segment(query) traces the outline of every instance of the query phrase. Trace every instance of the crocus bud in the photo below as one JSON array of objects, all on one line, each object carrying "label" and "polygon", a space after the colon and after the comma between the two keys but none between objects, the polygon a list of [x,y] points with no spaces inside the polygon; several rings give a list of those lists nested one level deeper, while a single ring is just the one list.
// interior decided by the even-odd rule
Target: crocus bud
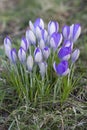
[{"label": "crocus bud", "polygon": [[45,43],[43,39],[41,39],[38,44],[39,44],[40,49],[44,49],[45,47]]},{"label": "crocus bud", "polygon": [[42,62],[42,58],[43,60],[41,49],[39,47],[35,49],[34,54],[34,59],[36,63],[38,63]]},{"label": "crocus bud", "polygon": [[47,63],[45,62],[41,62],[40,64],[39,62],[40,73],[42,78],[44,78],[46,71],[47,67]]},{"label": "crocus bud", "polygon": [[73,42],[75,42],[77,40],[81,33],[81,28],[80,24],[74,24],[70,26],[70,37]]},{"label": "crocus bud", "polygon": [[50,41],[50,47],[54,49],[54,50],[58,48],[59,47],[61,43],[63,38],[62,39],[62,34],[54,32],[51,36]]},{"label": "crocus bud", "polygon": [[28,29],[26,32],[26,38],[28,42],[29,43],[35,45],[36,43],[36,38],[34,34],[31,30]]},{"label": "crocus bud", "polygon": [[17,53],[15,48],[11,49],[11,51],[9,53],[9,58],[11,62],[11,63],[15,64],[17,61]]},{"label": "crocus bud", "polygon": [[69,39],[70,37],[70,27],[66,25],[62,28],[62,32],[65,39]]},{"label": "crocus bud", "polygon": [[34,23],[34,28],[38,27],[37,26],[43,29],[44,29],[44,24],[43,19],[39,18],[38,17]]},{"label": "crocus bud", "polygon": [[77,59],[78,59],[80,54],[80,50],[78,49],[77,49],[72,53],[71,58],[72,62],[75,63]]},{"label": "crocus bud", "polygon": [[28,49],[29,45],[25,37],[22,37],[21,42],[21,46],[26,52]]},{"label": "crocus bud", "polygon": [[25,51],[21,46],[18,52],[18,57],[21,63],[25,63],[26,59],[26,52]]},{"label": "crocus bud", "polygon": [[67,76],[65,75],[69,74],[70,70],[68,66],[68,62],[66,61],[62,61],[57,65],[54,61],[53,66],[53,67],[55,71],[57,74],[57,75],[62,76]]},{"label": "crocus bud", "polygon": [[50,48],[46,47],[43,49],[43,55],[45,59],[49,59],[48,58],[50,54]]},{"label": "crocus bud", "polygon": [[29,26],[31,30],[35,33],[34,26],[32,22],[30,20],[29,22]]},{"label": "crocus bud", "polygon": [[59,28],[59,24],[55,21],[50,21],[48,24],[48,31],[49,35],[52,35],[52,33],[57,32],[58,32]]},{"label": "crocus bud", "polygon": [[27,58],[27,65],[28,71],[32,71],[33,66],[34,62],[33,63],[33,58],[30,54]]},{"label": "crocus bud", "polygon": [[6,37],[4,40],[4,47],[6,56],[9,57],[9,53],[11,50],[12,45],[11,41],[9,37]]},{"label": "crocus bud", "polygon": [[35,34],[38,40],[39,41],[42,37],[42,30],[38,25],[35,30]]},{"label": "crocus bud", "polygon": [[60,48],[60,49],[58,53],[58,57],[62,60],[68,60],[70,57],[71,52],[71,48],[69,47],[64,47]]}]

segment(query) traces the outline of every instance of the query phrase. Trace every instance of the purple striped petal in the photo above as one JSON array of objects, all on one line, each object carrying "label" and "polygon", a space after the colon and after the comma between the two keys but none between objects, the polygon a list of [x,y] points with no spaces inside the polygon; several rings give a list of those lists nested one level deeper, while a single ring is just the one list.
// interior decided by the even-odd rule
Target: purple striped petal
[{"label": "purple striped petal", "polygon": [[75,63],[77,59],[78,59],[80,54],[80,50],[78,49],[77,49],[72,53],[71,58],[72,62]]},{"label": "purple striped petal", "polygon": [[48,24],[48,31],[49,35],[52,35],[52,33],[57,32],[58,32],[59,28],[59,26],[58,22],[54,21],[50,21]]},{"label": "purple striped petal", "polygon": [[66,25],[65,25],[62,30],[63,35],[65,39],[69,39],[70,35],[70,27]]},{"label": "purple striped petal", "polygon": [[61,76],[66,76],[70,71],[68,67],[68,62],[66,61],[62,61],[57,65],[54,61],[53,66],[53,67],[56,73]]},{"label": "purple striped petal", "polygon": [[69,40],[65,40],[63,44],[64,47],[70,47],[72,51],[73,47],[73,42]]},{"label": "purple striped petal", "polygon": [[10,48],[12,46],[11,39],[7,36],[4,40],[4,48],[6,46],[7,48],[7,44]]}]

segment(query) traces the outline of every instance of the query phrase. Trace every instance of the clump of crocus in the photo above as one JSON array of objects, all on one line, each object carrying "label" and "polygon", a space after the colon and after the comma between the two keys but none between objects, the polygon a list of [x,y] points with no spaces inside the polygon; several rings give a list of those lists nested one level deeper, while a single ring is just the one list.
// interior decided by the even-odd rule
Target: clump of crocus
[{"label": "clump of crocus", "polygon": [[4,40],[4,47],[6,56],[8,57],[11,62],[11,63],[16,64],[18,61],[18,59],[20,63],[25,65],[27,70],[29,71],[33,71],[33,67],[34,65],[39,66],[41,76],[44,77],[48,66],[47,63],[49,59],[51,53],[58,53],[58,58],[60,62],[59,64],[53,63],[49,63],[54,65],[53,66],[53,67],[56,73],[61,76],[65,76],[65,75],[69,74],[70,70],[69,68],[70,64],[70,60],[73,65],[78,58],[80,53],[80,50],[78,49],[74,49],[74,45],[76,41],[80,35],[81,31],[81,27],[80,24],[72,24],[71,26],[65,25],[63,26],[62,31],[63,32],[59,32],[59,23],[56,21],[49,21],[47,31],[45,28],[43,19],[39,18],[37,18],[33,24],[32,21],[29,21],[29,28],[26,30],[25,37],[22,37],[19,49],[17,54],[17,50],[14,48],[12,48],[12,44],[10,38],[7,36]]}]

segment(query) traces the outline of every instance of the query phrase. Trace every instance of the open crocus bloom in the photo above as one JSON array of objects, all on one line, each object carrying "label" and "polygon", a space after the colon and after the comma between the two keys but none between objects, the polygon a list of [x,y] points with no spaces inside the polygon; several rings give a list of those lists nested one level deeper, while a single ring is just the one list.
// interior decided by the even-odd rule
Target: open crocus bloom
[{"label": "open crocus bloom", "polygon": [[71,58],[72,62],[75,63],[77,59],[78,59],[80,54],[80,50],[78,49],[77,49],[72,53]]},{"label": "open crocus bloom", "polygon": [[11,63],[16,64],[17,58],[17,53],[15,48],[11,49],[11,51],[9,53],[9,58],[11,62]]},{"label": "open crocus bloom", "polygon": [[57,33],[59,29],[59,25],[58,22],[54,21],[50,21],[48,24],[48,34],[51,36],[55,31]]},{"label": "open crocus bloom", "polygon": [[18,57],[21,63],[25,63],[26,59],[26,52],[25,51],[21,46],[18,52]]},{"label": "open crocus bloom", "polygon": [[68,61],[61,61],[57,66],[55,62],[54,61],[53,67],[55,71],[58,75],[63,76],[67,75],[70,71],[68,67]]},{"label": "open crocus bloom", "polygon": [[42,54],[41,49],[38,47],[37,47],[34,52],[34,59],[36,63],[38,63],[42,62],[43,57]]},{"label": "open crocus bloom", "polygon": [[62,60],[68,60],[70,57],[71,52],[71,48],[69,47],[64,47],[60,48],[60,49],[58,53],[58,57]]}]

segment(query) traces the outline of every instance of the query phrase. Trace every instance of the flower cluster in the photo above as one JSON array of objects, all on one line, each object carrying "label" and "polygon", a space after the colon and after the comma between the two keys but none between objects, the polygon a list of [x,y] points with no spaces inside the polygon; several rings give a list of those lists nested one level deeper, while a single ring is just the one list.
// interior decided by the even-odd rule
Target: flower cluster
[{"label": "flower cluster", "polygon": [[69,66],[68,63],[70,58],[73,64],[78,58],[80,53],[80,50],[78,49],[74,49],[73,46],[76,41],[80,35],[81,31],[81,26],[78,24],[73,24],[70,26],[65,25],[62,29],[62,31],[60,34],[59,30],[59,26],[58,22],[54,21],[50,21],[48,24],[48,26],[47,31],[44,26],[44,22],[41,18],[37,18],[35,22],[33,24],[30,20],[29,23],[29,27],[26,31],[25,35],[21,40],[21,44],[19,50],[16,50],[16,48],[12,48],[12,44],[11,39],[7,36],[4,40],[4,47],[6,56],[8,57],[11,63],[16,64],[18,60],[18,58],[21,64],[25,64],[28,71],[30,72],[34,69],[33,68],[34,65],[38,65],[40,72],[41,76],[44,77],[46,72],[47,66],[47,62],[51,53],[53,53],[53,55],[56,51],[58,53],[58,57],[60,61],[60,63],[56,64],[54,61],[53,66],[53,67],[56,73],[61,76],[66,75],[70,72]]}]

